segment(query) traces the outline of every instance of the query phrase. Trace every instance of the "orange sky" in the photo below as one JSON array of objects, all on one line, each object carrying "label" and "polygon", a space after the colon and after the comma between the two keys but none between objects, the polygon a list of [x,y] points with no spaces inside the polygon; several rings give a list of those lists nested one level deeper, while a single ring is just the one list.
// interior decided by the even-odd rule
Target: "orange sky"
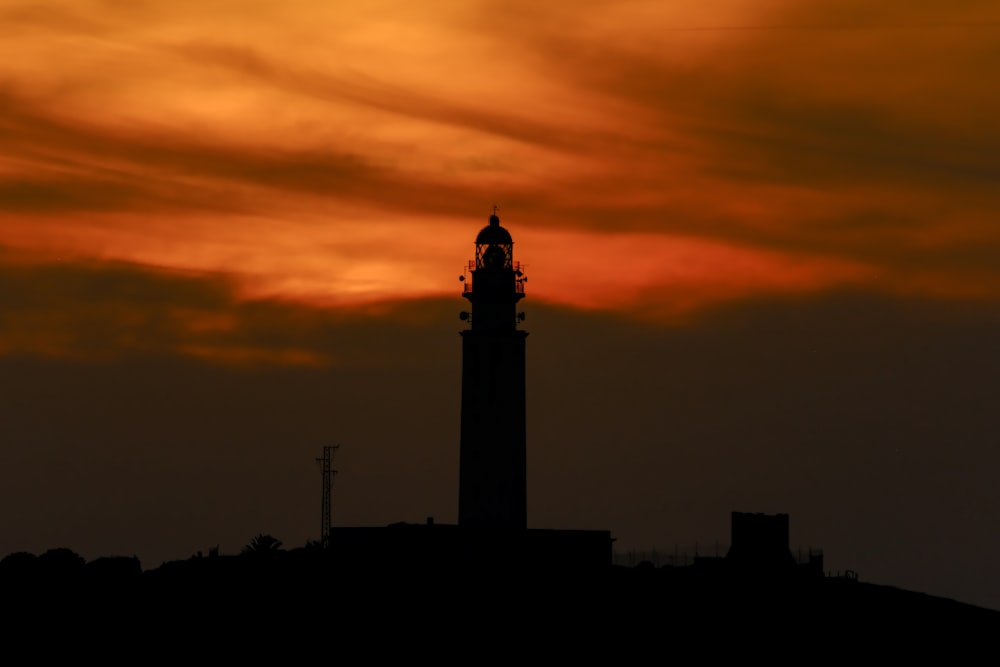
[{"label": "orange sky", "polygon": [[5,257],[36,262],[106,260],[225,276],[247,297],[274,296],[331,304],[452,294],[475,235],[495,202],[529,270],[532,298],[579,307],[644,312],[667,318],[711,304],[775,293],[806,293],[848,285],[907,294],[998,299],[998,203],[1000,124],[997,113],[1000,13],[981,0],[870,3],[851,0],[684,2],[396,2],[365,3],[81,0],[74,3],[6,0],[0,6],[4,71],[0,84],[0,238]]},{"label": "orange sky", "polygon": [[829,566],[859,569],[873,580],[1000,606],[997,467],[1000,300],[1000,11],[995,0],[524,0],[330,1],[324,0],[0,0],[0,553],[66,545],[91,556],[137,552],[149,566],[219,544],[231,552],[259,531],[274,532],[290,546],[316,535],[315,459],[321,445],[341,441],[334,522],[365,526],[456,515],[462,271],[495,203],[527,273],[529,499],[531,526],[611,529],[623,550],[726,537],[730,511],[791,512],[794,540],[826,546]]}]

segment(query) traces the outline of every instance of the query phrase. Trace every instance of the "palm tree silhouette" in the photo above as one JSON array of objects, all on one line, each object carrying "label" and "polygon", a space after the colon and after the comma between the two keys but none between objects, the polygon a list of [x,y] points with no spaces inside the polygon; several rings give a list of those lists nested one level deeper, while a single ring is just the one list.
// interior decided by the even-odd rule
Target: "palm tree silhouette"
[{"label": "palm tree silhouette", "polygon": [[281,549],[283,543],[271,535],[263,534],[257,534],[242,550],[240,555],[268,555],[276,553]]}]

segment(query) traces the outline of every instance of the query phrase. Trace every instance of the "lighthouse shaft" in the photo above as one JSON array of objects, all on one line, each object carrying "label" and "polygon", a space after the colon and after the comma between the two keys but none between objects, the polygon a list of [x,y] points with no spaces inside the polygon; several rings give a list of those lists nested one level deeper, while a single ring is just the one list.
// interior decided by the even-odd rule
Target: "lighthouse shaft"
[{"label": "lighthouse shaft", "polygon": [[459,511],[459,525],[525,530],[527,524],[526,497],[525,342],[528,333],[516,327],[523,315],[516,314],[516,305],[524,296],[524,274],[520,265],[513,261],[512,239],[495,214],[476,239],[476,258],[470,263],[471,285],[467,284],[463,296],[471,302],[471,327],[461,333],[463,339]]}]

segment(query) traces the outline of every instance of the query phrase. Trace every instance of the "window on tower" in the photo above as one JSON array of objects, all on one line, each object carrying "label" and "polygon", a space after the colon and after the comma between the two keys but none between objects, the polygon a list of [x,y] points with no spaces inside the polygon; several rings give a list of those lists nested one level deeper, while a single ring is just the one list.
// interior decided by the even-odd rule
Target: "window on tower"
[{"label": "window on tower", "polygon": [[501,246],[494,245],[490,245],[485,252],[483,256],[483,266],[486,268],[503,268],[506,263],[506,254]]}]

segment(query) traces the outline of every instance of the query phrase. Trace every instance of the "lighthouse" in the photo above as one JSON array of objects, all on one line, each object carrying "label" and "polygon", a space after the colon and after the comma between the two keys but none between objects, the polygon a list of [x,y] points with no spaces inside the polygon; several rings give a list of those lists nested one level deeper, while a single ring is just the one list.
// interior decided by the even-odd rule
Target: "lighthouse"
[{"label": "lighthouse", "polygon": [[517,306],[524,297],[525,276],[523,264],[514,261],[512,235],[501,225],[496,206],[476,237],[474,258],[467,263],[460,278],[463,284],[462,295],[471,306],[460,315],[466,329],[460,331],[462,341],[458,525],[437,523],[430,516],[425,524],[394,523],[382,529],[354,526],[331,529],[329,541],[331,556],[349,567],[372,568],[381,575],[390,568],[399,568],[398,554],[406,553],[405,564],[422,580],[438,581],[429,571],[445,576],[460,573],[463,578],[479,569],[491,577],[497,572],[558,574],[605,571],[613,562],[611,531],[527,527],[526,460],[526,331],[519,328],[525,317]]},{"label": "lighthouse", "polygon": [[475,258],[469,262],[463,275],[463,295],[472,307],[460,315],[468,327],[462,331],[462,379],[460,436],[459,525],[464,527],[523,530],[527,528],[526,466],[525,332],[517,327],[525,317],[516,307],[524,296],[525,277],[521,264],[513,260],[513,239],[500,222],[495,206],[492,214],[475,239]]}]

